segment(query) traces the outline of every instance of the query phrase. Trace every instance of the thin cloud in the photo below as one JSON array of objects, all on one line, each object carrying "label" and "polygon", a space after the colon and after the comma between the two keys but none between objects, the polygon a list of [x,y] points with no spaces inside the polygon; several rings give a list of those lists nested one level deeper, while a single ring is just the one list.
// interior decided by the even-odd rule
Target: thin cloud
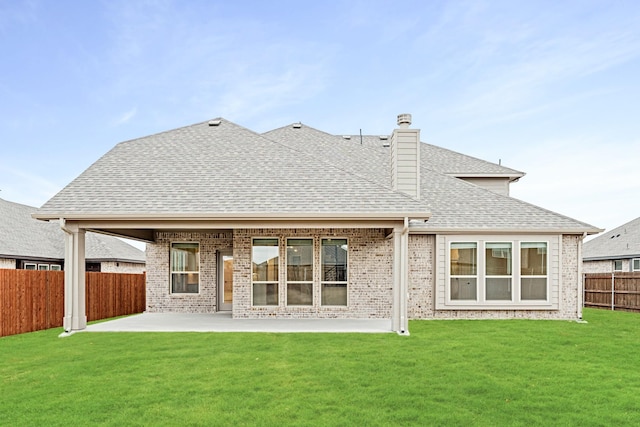
[{"label": "thin cloud", "polygon": [[124,113],[114,121],[114,125],[117,126],[125,124],[135,117],[138,111],[137,107],[133,107],[133,108]]}]

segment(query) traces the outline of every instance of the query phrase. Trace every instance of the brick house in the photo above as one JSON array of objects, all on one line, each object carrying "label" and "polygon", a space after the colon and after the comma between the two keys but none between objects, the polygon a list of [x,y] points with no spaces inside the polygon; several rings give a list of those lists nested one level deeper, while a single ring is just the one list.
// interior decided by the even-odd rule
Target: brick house
[{"label": "brick house", "polygon": [[594,238],[584,243],[583,260],[583,265],[584,273],[640,272],[640,217],[633,220]]},{"label": "brick house", "polygon": [[[9,269],[48,270],[64,270],[65,264],[65,254],[64,233],[57,223],[47,223],[33,219],[31,215],[37,208],[0,199],[0,268]],[[85,267],[86,271],[101,272],[132,273],[141,273],[145,271],[145,253],[137,248],[115,237],[93,233],[88,233],[86,239],[86,246]]]},{"label": "brick house", "polygon": [[[259,134],[221,118],[118,144],[42,207],[36,215],[37,219],[62,221],[67,231],[68,263],[79,274],[83,265],[83,238],[85,230],[95,230],[147,241],[147,312],[202,312],[231,311],[234,318],[390,318],[394,332],[408,333],[408,319],[461,318],[514,318],[577,319],[581,317],[581,245],[585,235],[601,231],[597,228],[509,197],[509,186],[525,175],[521,172],[421,142],[419,130],[411,128],[411,115],[398,115],[398,127],[389,136],[332,135],[298,123]],[[85,328],[82,274],[66,277],[72,298],[65,314],[66,331]]]}]

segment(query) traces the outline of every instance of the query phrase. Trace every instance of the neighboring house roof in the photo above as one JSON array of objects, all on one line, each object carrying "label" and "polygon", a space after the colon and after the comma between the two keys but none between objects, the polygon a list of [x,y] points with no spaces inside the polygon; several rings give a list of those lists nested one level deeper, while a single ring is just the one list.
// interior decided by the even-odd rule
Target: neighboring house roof
[{"label": "neighboring house roof", "polygon": [[[36,220],[30,216],[37,208],[0,199],[0,258],[23,258],[64,259],[65,249],[64,234],[58,223],[49,223]],[[139,263],[145,263],[145,254],[140,250],[115,237],[91,233],[86,234],[86,259],[91,262],[112,261]]]},{"label": "neighboring house roof", "polygon": [[589,261],[640,257],[640,218],[637,218],[625,224],[584,243],[583,250],[583,260]]},{"label": "neighboring house roof", "polygon": [[331,135],[302,124],[286,126],[261,135],[222,119],[215,119],[220,124],[212,127],[206,122],[118,144],[42,207],[37,214],[37,218],[160,218],[245,218],[251,215],[276,218],[337,214],[357,216],[408,216],[417,219],[430,217],[426,223],[412,222],[412,229],[427,232],[445,231],[548,232],[594,233],[600,231],[592,226],[507,196],[502,196],[452,176],[498,176],[513,179],[523,176],[521,172],[428,144],[421,144],[421,193],[419,201],[391,188],[390,150],[378,136],[356,136],[347,139],[340,135]]}]

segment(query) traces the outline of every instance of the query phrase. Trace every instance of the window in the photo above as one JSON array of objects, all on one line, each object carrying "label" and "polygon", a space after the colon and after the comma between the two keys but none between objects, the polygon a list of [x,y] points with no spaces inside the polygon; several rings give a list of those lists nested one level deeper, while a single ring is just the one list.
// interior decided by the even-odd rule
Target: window
[{"label": "window", "polygon": [[448,280],[444,305],[462,307],[467,305],[471,308],[478,305],[501,307],[507,305],[549,305],[548,242],[533,242],[515,239],[511,241],[484,241],[478,238],[478,241],[449,241],[447,272]]},{"label": "window", "polygon": [[252,249],[252,298],[254,306],[269,306],[278,305],[279,262],[279,238],[258,238],[253,240]]},{"label": "window", "polygon": [[477,298],[477,243],[463,243],[458,242],[451,243],[450,254],[450,274],[451,300],[471,300],[475,301]]},{"label": "window", "polygon": [[547,300],[547,242],[522,242],[520,248],[521,300]]},{"label": "window", "polygon": [[49,269],[49,264],[38,264],[38,270],[43,271],[48,271]]},{"label": "window", "polygon": [[62,269],[60,265],[52,264],[51,263],[50,268],[53,271],[61,271]]},{"label": "window", "polygon": [[623,263],[622,260],[615,260],[613,261],[614,267],[614,271],[622,271],[623,267]]},{"label": "window", "polygon": [[286,254],[287,266],[287,301],[287,305],[296,306],[313,304],[313,239],[287,239],[287,250]]},{"label": "window", "polygon": [[485,281],[486,300],[512,300],[512,243],[485,243]]},{"label": "window", "polygon": [[633,259],[632,262],[633,271],[640,271],[640,259]]},{"label": "window", "polygon": [[34,263],[25,263],[24,265],[24,269],[29,270],[37,270],[37,265]]},{"label": "window", "polygon": [[347,265],[348,259],[348,247],[346,239],[322,239],[321,244],[321,305],[343,306],[347,306],[347,296],[348,270]]},{"label": "window", "polygon": [[199,293],[199,243],[171,243],[171,292],[176,294],[183,293]]}]

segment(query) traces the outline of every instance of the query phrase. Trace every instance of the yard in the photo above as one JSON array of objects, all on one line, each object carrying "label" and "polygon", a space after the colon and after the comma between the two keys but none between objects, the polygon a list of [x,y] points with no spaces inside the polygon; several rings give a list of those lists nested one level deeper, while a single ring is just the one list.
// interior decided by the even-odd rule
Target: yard
[{"label": "yard", "polygon": [[0,338],[1,425],[470,425],[637,425],[640,418],[640,314],[586,309],[587,324],[556,321],[412,321],[410,338],[389,334],[133,333],[82,333],[58,340],[59,329]]}]

